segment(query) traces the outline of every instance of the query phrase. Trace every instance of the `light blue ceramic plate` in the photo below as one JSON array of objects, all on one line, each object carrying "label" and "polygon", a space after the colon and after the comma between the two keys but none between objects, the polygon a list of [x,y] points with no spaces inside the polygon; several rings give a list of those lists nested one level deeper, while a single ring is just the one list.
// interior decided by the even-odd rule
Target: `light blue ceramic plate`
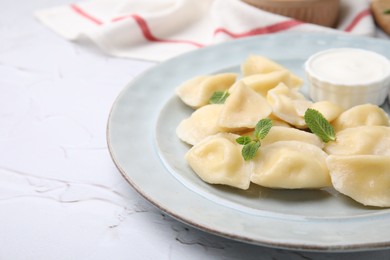
[{"label": "light blue ceramic plate", "polygon": [[[303,63],[311,54],[328,48],[345,47],[354,47],[373,50],[390,58],[390,42],[371,38],[312,34],[273,34],[228,42],[220,45],[204,48],[178,57],[157,65],[134,80],[125,88],[113,106],[108,123],[107,138],[110,151],[115,164],[126,179],[136,190],[157,207],[181,221],[211,233],[238,240],[260,245],[301,250],[330,251],[343,251],[377,249],[390,247],[390,209],[383,209],[364,207],[350,199],[330,189],[314,191],[300,190],[272,190],[253,185],[246,192],[231,188],[206,184],[195,175],[185,162],[184,155],[189,147],[176,138],[175,130],[179,122],[193,111],[185,106],[174,94],[175,88],[182,82],[195,76],[220,72],[239,72],[239,66],[249,54],[263,55],[281,64],[304,78]],[[389,104],[383,107],[389,112]],[[302,91],[307,94],[306,85]]]}]

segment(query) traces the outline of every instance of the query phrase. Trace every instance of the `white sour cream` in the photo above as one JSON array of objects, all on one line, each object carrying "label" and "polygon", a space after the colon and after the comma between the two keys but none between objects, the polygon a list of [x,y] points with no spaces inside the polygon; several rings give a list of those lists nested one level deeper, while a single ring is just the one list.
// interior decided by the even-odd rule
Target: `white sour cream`
[{"label": "white sour cream", "polygon": [[359,49],[347,48],[340,49],[333,49],[323,52],[321,52],[311,58],[311,60],[307,63],[313,75],[323,80],[338,84],[357,85],[363,85],[369,83],[383,80],[386,77],[390,77],[390,62],[384,57],[374,52]]},{"label": "white sour cream", "polygon": [[374,52],[361,49],[351,48],[340,48],[338,49],[331,49],[319,52],[311,56],[305,63],[305,69],[309,85],[310,96],[315,101],[327,100],[335,103],[346,109],[359,104],[370,103],[380,105],[384,102],[389,91],[390,85],[390,60],[383,56]]}]

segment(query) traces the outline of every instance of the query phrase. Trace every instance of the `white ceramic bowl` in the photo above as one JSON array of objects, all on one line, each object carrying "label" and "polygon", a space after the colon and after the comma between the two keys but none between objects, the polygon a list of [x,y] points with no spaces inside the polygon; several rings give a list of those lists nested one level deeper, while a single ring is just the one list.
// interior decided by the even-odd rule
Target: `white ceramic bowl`
[{"label": "white ceramic bowl", "polygon": [[306,61],[304,66],[309,85],[310,97],[315,101],[328,100],[337,104],[346,109],[356,105],[368,103],[379,105],[383,104],[389,91],[390,85],[390,61],[385,57],[377,53],[366,50],[354,48],[336,48],[319,52],[313,55]]}]

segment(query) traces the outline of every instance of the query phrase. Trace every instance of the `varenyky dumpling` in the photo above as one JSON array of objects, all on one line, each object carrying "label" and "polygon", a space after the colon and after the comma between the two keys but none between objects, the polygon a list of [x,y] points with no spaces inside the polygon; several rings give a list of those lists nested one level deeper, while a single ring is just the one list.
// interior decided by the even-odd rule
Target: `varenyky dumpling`
[{"label": "varenyky dumpling", "polygon": [[273,88],[277,86],[281,82],[285,84],[286,86],[290,87],[291,83],[291,79],[289,71],[285,70],[280,70],[271,72],[267,73],[259,74],[254,74],[249,76],[243,77],[240,81],[257,92],[259,94],[266,98],[268,91]]},{"label": "varenyky dumpling", "polygon": [[304,115],[307,109],[311,107],[312,103],[305,98],[301,93],[294,89],[288,88],[285,84],[281,83],[278,86],[268,91],[267,100],[272,108],[272,113],[279,118],[298,128],[306,128],[306,124],[304,119]]},{"label": "varenyky dumpling", "polygon": [[273,126],[269,132],[264,139],[261,140],[261,143],[262,147],[274,143],[281,141],[298,141],[311,144],[316,146],[320,148],[322,148],[324,145],[320,138],[314,134],[301,130],[295,128],[291,128],[280,126]]},{"label": "varenyky dumpling", "polygon": [[253,172],[251,176],[251,181],[259,185],[271,188],[298,189],[307,189],[327,187],[331,185],[331,181],[325,159],[328,155],[317,146],[310,144],[297,141],[281,141],[263,147],[259,150],[256,156],[251,161],[253,168]]},{"label": "varenyky dumpling", "polygon": [[224,91],[228,89],[233,85],[237,78],[237,74],[233,73],[222,73],[209,76],[199,76],[191,79],[185,82],[176,89],[176,93],[184,103],[193,108],[198,108],[205,105],[209,103],[209,100],[213,93],[217,91]]},{"label": "varenyky dumpling", "polygon": [[281,119],[277,117],[271,113],[268,117],[270,119],[271,119],[273,127],[274,126],[280,126],[292,128],[292,126],[286,122]]},{"label": "varenyky dumpling", "polygon": [[342,107],[332,102],[328,101],[324,100],[326,101],[321,101],[313,103],[310,108],[314,109],[320,112],[328,122],[331,122],[335,120],[343,111]]},{"label": "varenyky dumpling", "polygon": [[351,108],[347,110],[340,114],[338,118],[332,122],[336,132],[347,128],[368,125],[376,125],[389,126],[389,119],[386,113],[383,109],[376,105],[370,104],[364,104],[362,105],[358,105]]},{"label": "varenyky dumpling", "polygon": [[266,99],[252,89],[248,87],[242,82],[237,82],[235,87],[231,94],[226,100],[224,104],[219,118],[218,125],[221,127],[230,129],[235,130],[239,130],[247,128],[254,128],[260,119],[268,117],[272,111]]},{"label": "varenyky dumpling", "polygon": [[222,110],[223,106],[222,104],[211,104],[202,107],[194,111],[189,118],[182,120],[176,129],[176,133],[179,138],[183,141],[191,145],[193,145],[197,143],[206,137],[221,132],[225,132],[225,130],[217,124],[220,114]]},{"label": "varenyky dumpling", "polygon": [[244,160],[241,154],[241,146],[236,143],[235,139],[240,136],[234,134],[226,133],[221,133],[208,137],[192,147],[185,156],[188,163],[197,175],[204,181],[211,184],[222,184],[244,189],[248,189],[250,185],[250,167]]},{"label": "varenyky dumpling", "polygon": [[[265,137],[265,138],[261,140],[261,147],[275,143],[281,141],[297,141],[311,144],[320,147],[318,148],[323,148],[324,144],[319,137],[312,133],[294,128],[282,126],[277,126],[273,125],[269,132]],[[254,131],[253,131],[242,134],[242,135],[247,136],[254,138]]]},{"label": "varenyky dumpling", "polygon": [[338,155],[390,155],[390,127],[382,126],[359,126],[361,127],[347,128],[341,131],[337,132],[336,136],[336,140],[331,142],[327,143],[324,150],[329,154]]},{"label": "varenyky dumpling", "polygon": [[326,159],[333,185],[336,190],[367,206],[390,207],[390,156],[370,155],[361,155],[341,156],[331,155]]},{"label": "varenyky dumpling", "polygon": [[[243,76],[247,76],[255,74],[261,74],[266,73],[283,70],[287,70],[285,68],[279,64],[265,57],[257,55],[250,55],[241,65],[241,69]],[[289,72],[291,78],[290,85],[292,87],[299,87],[303,84],[303,80],[299,77],[291,72]]]}]

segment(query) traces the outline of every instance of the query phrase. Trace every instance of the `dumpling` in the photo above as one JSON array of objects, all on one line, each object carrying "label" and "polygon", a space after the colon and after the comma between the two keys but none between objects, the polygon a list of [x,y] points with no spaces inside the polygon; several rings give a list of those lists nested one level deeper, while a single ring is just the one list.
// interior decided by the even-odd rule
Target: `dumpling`
[{"label": "dumpling", "polygon": [[328,122],[331,122],[337,118],[343,111],[343,109],[338,105],[332,102],[328,101],[324,100],[326,101],[321,101],[313,103],[310,108],[314,109],[321,113]]},{"label": "dumpling", "polygon": [[358,202],[367,206],[390,207],[390,156],[368,155],[360,155],[342,156],[330,155],[327,159],[327,164],[330,171],[331,178],[334,188],[341,193],[346,195]]},{"label": "dumpling", "polygon": [[275,126],[280,126],[292,128],[292,126],[286,122],[281,119],[277,117],[273,114],[272,113],[267,117],[272,120],[272,125]]},{"label": "dumpling", "polygon": [[335,141],[327,143],[325,147],[325,151],[329,154],[338,155],[390,155],[390,127],[382,126],[361,126],[359,127],[347,128],[341,131],[337,132]]},{"label": "dumpling", "polygon": [[283,82],[286,86],[290,86],[291,84],[290,74],[289,71],[285,70],[278,70],[280,71],[275,71],[267,73],[261,74],[255,74],[248,76],[245,77],[240,80],[242,82],[246,85],[254,90],[259,94],[266,98],[267,94],[269,90],[275,87],[280,83]]},{"label": "dumpling", "polygon": [[252,89],[248,87],[242,82],[237,82],[237,85],[234,90],[226,100],[224,104],[219,118],[218,125],[221,127],[230,129],[234,130],[238,130],[248,128],[254,128],[260,119],[268,117],[272,111],[266,99],[257,93]]},{"label": "dumpling", "polygon": [[263,146],[278,142],[279,141],[298,141],[311,144],[316,146],[320,148],[322,148],[324,145],[320,138],[314,134],[301,130],[295,128],[291,128],[280,126],[273,126],[269,132],[264,139],[261,140],[261,145]]},{"label": "dumpling", "polygon": [[279,118],[298,128],[306,128],[306,124],[304,119],[304,115],[307,109],[312,106],[312,102],[308,101],[304,96],[296,90],[289,88],[281,82],[278,86],[268,91],[267,100],[272,108],[272,113]]},{"label": "dumpling", "polygon": [[[281,141],[297,141],[314,145],[322,149],[324,146],[324,144],[319,137],[314,134],[301,130],[294,128],[282,126],[276,126],[274,124],[264,139],[261,140],[261,147],[275,143]],[[250,136],[253,140],[254,136],[254,131],[250,131],[241,135]]]},{"label": "dumpling", "polygon": [[307,189],[327,187],[331,185],[331,182],[325,159],[328,155],[318,147],[310,144],[297,141],[281,141],[260,148],[255,157],[251,162],[253,165],[253,172],[251,176],[251,181],[259,185],[271,188],[300,189]]},{"label": "dumpling", "polygon": [[[265,57],[257,55],[250,55],[241,65],[241,69],[243,76],[247,76],[255,74],[261,74],[266,73],[283,70],[287,70],[285,68],[279,64]],[[303,80],[299,77],[291,72],[289,72],[291,78],[290,85],[292,87],[299,87],[303,84]]]},{"label": "dumpling", "polygon": [[250,185],[250,176],[251,172],[248,164],[244,160],[241,154],[241,146],[234,140],[240,136],[228,133],[220,133],[205,139],[191,148],[185,156],[188,163],[197,175],[204,181],[211,184],[222,184],[231,186],[246,190]]},{"label": "dumpling", "polygon": [[347,110],[340,114],[340,115],[332,124],[334,127],[336,132],[347,128],[360,126],[367,125],[376,125],[389,126],[389,119],[386,113],[383,109],[376,105],[370,104],[364,104],[362,105],[358,105],[351,108]]},{"label": "dumpling", "polygon": [[273,117],[272,113],[269,117],[272,121],[272,125],[274,126],[278,126],[283,127],[292,128],[292,126],[282,120],[281,120],[277,118],[271,118]]},{"label": "dumpling", "polygon": [[176,93],[183,102],[189,106],[194,108],[198,108],[208,104],[210,98],[214,92],[219,91],[224,91],[228,89],[233,85],[237,78],[237,74],[233,73],[222,73],[209,76],[199,76],[191,79],[185,82],[176,89]]},{"label": "dumpling", "polygon": [[179,138],[183,141],[191,145],[193,145],[197,143],[203,139],[208,136],[213,135],[219,132],[225,132],[225,130],[217,124],[220,114],[222,110],[223,106],[222,104],[211,104],[202,107],[194,111],[189,118],[182,120],[176,129],[176,133]]}]

